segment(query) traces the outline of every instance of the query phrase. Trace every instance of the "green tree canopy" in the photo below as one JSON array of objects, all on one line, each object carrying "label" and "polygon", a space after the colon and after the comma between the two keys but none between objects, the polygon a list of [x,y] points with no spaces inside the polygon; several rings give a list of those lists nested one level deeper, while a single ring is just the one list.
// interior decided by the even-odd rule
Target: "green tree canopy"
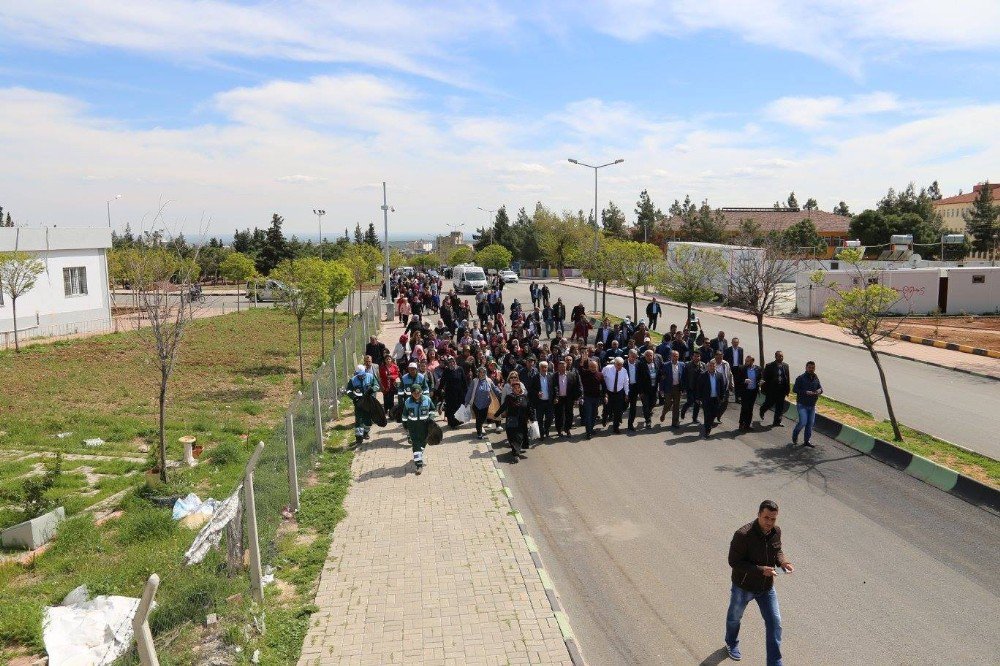
[{"label": "green tree canopy", "polygon": [[0,252],[0,293],[6,294],[11,302],[12,308],[15,346],[15,351],[19,351],[19,341],[17,325],[17,300],[35,286],[39,277],[45,270],[43,262],[34,254],[21,251]]},{"label": "green tree canopy", "polygon": [[657,272],[662,270],[663,254],[659,247],[649,243],[643,243],[635,241],[619,241],[611,248],[616,269],[616,276],[618,280],[632,291],[633,305],[633,320],[638,322],[637,290],[649,284]]},{"label": "green tree canopy", "polygon": [[451,252],[449,259],[450,265],[455,265],[469,263],[475,260],[475,251],[471,248],[467,246],[460,246]]},{"label": "green tree canopy", "polygon": [[233,281],[240,285],[245,283],[256,276],[256,268],[252,258],[240,252],[231,252],[221,262],[219,268],[220,273],[228,280]]},{"label": "green tree canopy", "polygon": [[623,240],[628,237],[627,221],[624,213],[613,201],[609,201],[608,207],[602,210],[601,215],[601,222],[604,233],[609,237]]},{"label": "green tree canopy", "polygon": [[667,259],[664,269],[655,274],[653,281],[658,290],[669,298],[686,304],[689,318],[693,303],[713,299],[716,292],[714,286],[715,282],[726,273],[728,267],[723,255],[718,250],[679,243],[668,248]]},{"label": "green tree canopy", "polygon": [[565,279],[563,271],[576,247],[581,243],[583,239],[593,233],[587,224],[582,214],[573,214],[567,211],[561,216],[549,210],[539,202],[536,206],[534,217],[534,225],[537,232],[538,245],[545,259],[557,267],[560,281]]},{"label": "green tree canopy", "polygon": [[271,224],[264,234],[263,244],[256,259],[256,269],[262,275],[268,275],[282,261],[292,258],[292,255],[282,231],[283,217],[274,212]]},{"label": "green tree canopy", "polygon": [[826,249],[826,241],[820,235],[811,219],[806,218],[791,226],[782,233],[782,239],[784,244],[791,252],[800,251],[805,248],[812,249]]},{"label": "green tree canopy", "polygon": [[302,344],[302,321],[306,315],[321,313],[329,302],[329,291],[328,270],[325,262],[313,257],[294,260],[290,259],[281,262],[272,272],[270,276],[286,286],[281,295],[283,303],[296,318],[298,334],[300,377],[300,385],[305,386],[303,351]]},{"label": "green tree canopy", "polygon": [[971,210],[963,212],[967,233],[973,238],[973,246],[977,251],[995,252],[1000,244],[1000,207],[993,200],[993,189],[988,180],[981,185]]},{"label": "green tree canopy", "polygon": [[476,253],[476,263],[484,268],[489,269],[500,270],[509,267],[513,257],[512,253],[508,249],[501,245],[493,243]]}]

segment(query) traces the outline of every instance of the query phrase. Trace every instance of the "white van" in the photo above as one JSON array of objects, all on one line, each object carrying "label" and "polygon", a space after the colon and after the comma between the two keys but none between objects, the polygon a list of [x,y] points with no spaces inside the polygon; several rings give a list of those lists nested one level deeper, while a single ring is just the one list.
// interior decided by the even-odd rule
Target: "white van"
[{"label": "white van", "polygon": [[483,268],[470,264],[463,264],[454,267],[452,273],[454,289],[461,294],[473,294],[486,288],[487,284],[486,274]]}]

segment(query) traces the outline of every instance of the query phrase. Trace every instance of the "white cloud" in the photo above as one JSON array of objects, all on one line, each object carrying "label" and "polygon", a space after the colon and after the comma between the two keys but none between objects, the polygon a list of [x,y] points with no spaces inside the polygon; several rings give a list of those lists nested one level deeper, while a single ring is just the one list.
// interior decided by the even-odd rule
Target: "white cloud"
[{"label": "white cloud", "polygon": [[322,177],[299,174],[295,174],[293,175],[288,175],[278,176],[275,180],[278,182],[293,184],[308,184],[326,182],[327,179]]},{"label": "white cloud", "polygon": [[779,98],[765,107],[765,116],[774,121],[805,129],[817,129],[825,127],[834,121],[899,110],[903,107],[896,95],[884,92],[876,92],[871,94],[859,95],[848,98],[833,96],[816,97],[792,96]]}]

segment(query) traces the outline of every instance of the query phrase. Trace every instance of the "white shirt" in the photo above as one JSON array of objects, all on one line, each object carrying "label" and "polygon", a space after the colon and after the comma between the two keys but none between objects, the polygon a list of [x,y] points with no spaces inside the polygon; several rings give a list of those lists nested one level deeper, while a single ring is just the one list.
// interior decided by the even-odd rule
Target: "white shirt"
[{"label": "white shirt", "polygon": [[733,367],[738,367],[742,365],[744,360],[743,354],[743,350],[741,347],[737,347],[733,346],[732,349],[732,355],[733,359],[732,364]]},{"label": "white shirt", "polygon": [[618,369],[615,364],[608,364],[602,371],[603,376],[606,388],[609,392],[615,392],[616,385],[619,391],[624,391],[628,396],[629,386],[629,377],[624,368]]},{"label": "white shirt", "polygon": [[634,385],[637,381],[636,375],[637,364],[626,360],[626,367],[628,372],[629,378],[629,382]]},{"label": "white shirt", "polygon": [[547,400],[550,398],[549,379],[549,374],[541,374],[539,378],[540,380],[540,391],[542,400]]}]

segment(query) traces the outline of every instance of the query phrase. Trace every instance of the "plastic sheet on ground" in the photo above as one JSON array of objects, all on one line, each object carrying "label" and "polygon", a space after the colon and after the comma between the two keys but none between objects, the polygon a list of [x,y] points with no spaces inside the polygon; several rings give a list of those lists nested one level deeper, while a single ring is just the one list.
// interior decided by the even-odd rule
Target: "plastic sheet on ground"
[{"label": "plastic sheet on ground", "polygon": [[140,602],[138,598],[100,595],[91,600],[86,600],[86,588],[79,588],[68,595],[64,605],[46,608],[43,623],[43,639],[50,666],[97,666],[110,665],[130,648],[133,642],[132,620]]},{"label": "plastic sheet on ground", "polygon": [[179,499],[174,503],[172,516],[174,520],[180,520],[192,514],[200,513],[211,517],[215,512],[219,504],[217,500],[210,498],[203,502],[195,493],[191,493],[187,496]]},{"label": "plastic sheet on ground", "polygon": [[230,496],[215,508],[212,518],[201,530],[184,556],[185,564],[190,565],[200,563],[205,557],[211,548],[219,545],[224,530],[237,514],[240,504],[240,494],[243,488],[242,482]]}]

